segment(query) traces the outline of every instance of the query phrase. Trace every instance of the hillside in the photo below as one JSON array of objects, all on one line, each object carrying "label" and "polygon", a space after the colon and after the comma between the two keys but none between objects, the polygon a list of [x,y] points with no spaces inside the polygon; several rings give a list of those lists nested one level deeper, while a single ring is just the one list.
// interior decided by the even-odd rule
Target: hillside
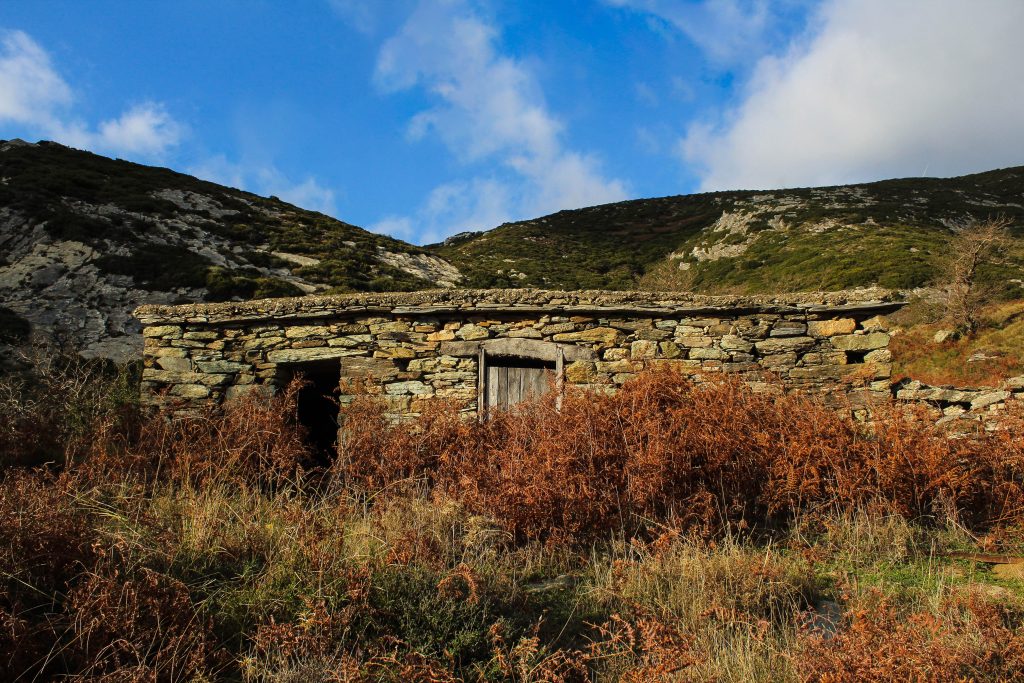
[{"label": "hillside", "polygon": [[[540,218],[503,225],[489,231],[460,234],[432,248],[466,275],[466,285],[481,287],[621,288],[686,289],[709,293],[725,291],[752,293],[774,291],[833,290],[874,284],[896,289],[924,286],[932,280],[955,226],[966,219],[1001,214],[1015,218],[1014,235],[1024,238],[1024,166],[949,179],[913,178],[845,186],[792,190],[719,192],[630,201],[561,212]],[[989,277],[1019,282],[1024,275],[1024,247],[1018,247],[1006,262],[989,271]]]},{"label": "hillside", "polygon": [[635,200],[568,211],[451,238],[442,244],[417,247],[281,201],[206,182],[181,173],[107,158],[44,141],[36,144],[0,140],[0,344],[22,339],[32,330],[61,334],[88,355],[124,358],[135,354],[141,342],[131,312],[138,304],[233,300],[323,292],[410,290],[449,286],[692,290],[704,293],[750,293],[841,289],[872,285],[903,290],[933,283],[956,226],[968,219],[1001,214],[1015,218],[1016,245],[1001,263],[990,265],[984,274],[1012,294],[1024,297],[1024,166],[949,179],[914,178],[826,188],[723,192]]},{"label": "hillside", "polygon": [[108,158],[46,142],[0,141],[0,316],[5,338],[22,338],[29,328],[61,333],[88,355],[121,358],[138,347],[138,328],[130,313],[138,304],[225,300],[297,295],[322,291],[388,291],[452,285],[459,273],[422,249],[292,205],[273,197],[264,198],[171,171]]}]

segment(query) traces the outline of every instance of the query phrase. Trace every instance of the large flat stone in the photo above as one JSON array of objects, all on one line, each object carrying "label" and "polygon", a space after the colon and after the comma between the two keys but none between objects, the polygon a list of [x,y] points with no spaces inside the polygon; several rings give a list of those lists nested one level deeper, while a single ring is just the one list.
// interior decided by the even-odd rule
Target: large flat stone
[{"label": "large flat stone", "polygon": [[802,322],[792,321],[783,321],[776,322],[770,332],[770,337],[787,337],[802,336],[807,334],[807,324]]},{"label": "large flat stone", "polygon": [[365,355],[365,351],[332,347],[317,347],[301,349],[284,349],[274,350],[267,353],[267,360],[273,363],[295,363],[325,360],[354,356]]},{"label": "large flat stone", "polygon": [[180,338],[182,335],[182,327],[174,325],[163,325],[161,326],[149,326],[143,328],[143,336],[150,338]]},{"label": "large flat stone", "polygon": [[1007,391],[994,391],[985,393],[971,401],[970,405],[972,410],[976,410],[982,408],[1004,401],[1010,397],[1010,393]]},{"label": "large flat stone", "polygon": [[390,395],[432,395],[434,391],[432,387],[420,381],[406,381],[404,382],[397,382],[385,385],[385,392]]},{"label": "large flat stone", "polygon": [[285,337],[290,338],[323,337],[331,334],[331,330],[325,326],[292,326],[285,329]]},{"label": "large flat stone", "polygon": [[818,337],[832,337],[838,335],[844,335],[853,333],[856,328],[856,321],[851,318],[841,318],[833,320],[812,321],[808,323],[808,332],[811,336]]},{"label": "large flat stone", "polygon": [[632,342],[630,346],[630,354],[631,358],[636,359],[654,358],[657,354],[658,348],[658,342],[653,340],[638,340]]},{"label": "large flat stone", "polygon": [[211,361],[202,361],[195,363],[200,373],[216,373],[225,374],[238,372],[242,370],[252,368],[249,364],[234,362],[223,360],[215,360]]},{"label": "large flat stone", "polygon": [[570,362],[578,360],[593,360],[597,356],[591,348],[570,344],[560,344],[546,341],[516,338],[500,338],[481,342],[482,347],[488,356],[496,356],[530,358],[550,362],[555,362],[560,348],[564,362]]},{"label": "large flat stone", "polygon": [[712,337],[704,335],[681,335],[674,338],[675,343],[682,347],[691,348],[704,348],[711,347],[715,341]]},{"label": "large flat stone", "polygon": [[814,345],[815,341],[812,337],[784,337],[772,338],[756,342],[755,346],[758,352],[763,355],[777,354],[789,352],[797,352],[809,349]]},{"label": "large flat stone", "polygon": [[362,379],[368,377],[375,379],[389,379],[398,373],[399,369],[392,360],[384,358],[360,357],[345,358],[341,363],[340,377],[348,379]]},{"label": "large flat stone", "polygon": [[1002,385],[1003,389],[1014,390],[1019,390],[1024,389],[1024,375],[1011,378],[1004,381]]},{"label": "large flat stone", "polygon": [[845,351],[869,351],[884,348],[888,346],[891,337],[886,333],[882,332],[874,332],[860,335],[838,335],[830,338],[831,343],[834,348]]},{"label": "large flat stone", "polygon": [[480,340],[488,338],[490,334],[487,328],[472,324],[468,324],[463,326],[455,332],[456,336],[466,341]]},{"label": "large flat stone", "polygon": [[639,372],[643,367],[644,364],[623,359],[614,361],[600,361],[596,362],[595,367],[598,372],[605,373],[614,373]]},{"label": "large flat stone", "polygon": [[576,361],[565,367],[565,377],[568,382],[575,384],[585,384],[594,381],[597,375],[594,362],[582,361]]},{"label": "large flat stone", "polygon": [[155,363],[162,369],[167,371],[184,373],[192,371],[192,363],[188,358],[163,356],[156,358]]},{"label": "large flat stone", "polygon": [[720,345],[722,349],[730,351],[739,351],[745,353],[751,352],[754,348],[755,344],[737,335],[727,334],[722,337],[720,341]]},{"label": "large flat stone", "polygon": [[459,357],[467,357],[476,356],[479,352],[481,342],[477,341],[442,341],[440,344],[440,354],[445,355]]},{"label": "large flat stone", "polygon": [[196,384],[177,384],[170,389],[170,395],[188,399],[199,399],[208,397],[210,394],[210,390],[207,386]]},{"label": "large flat stone", "polygon": [[553,339],[557,342],[585,342],[600,343],[606,346],[611,346],[615,345],[622,335],[620,331],[610,327],[596,327],[584,331],[558,334],[554,335]]},{"label": "large flat stone", "polygon": [[831,366],[796,367],[789,370],[789,377],[793,379],[814,380],[838,380],[853,375],[862,375],[875,379],[888,377],[891,373],[891,366],[886,364],[873,363],[869,364],[855,364]]},{"label": "large flat stone", "polygon": [[701,348],[699,347],[690,349],[688,355],[689,359],[708,360],[724,360],[729,357],[728,353],[718,348]]}]

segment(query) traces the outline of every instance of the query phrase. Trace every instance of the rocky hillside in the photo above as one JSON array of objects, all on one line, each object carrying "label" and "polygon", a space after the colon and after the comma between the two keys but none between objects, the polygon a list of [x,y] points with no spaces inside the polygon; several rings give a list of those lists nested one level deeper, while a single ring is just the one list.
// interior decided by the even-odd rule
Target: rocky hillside
[{"label": "rocky hillside", "polygon": [[875,285],[896,289],[920,287],[933,281],[956,228],[969,219],[1003,214],[1014,219],[1015,248],[999,263],[990,265],[985,276],[1020,295],[1024,270],[1024,166],[950,179],[906,179],[827,188],[709,193],[630,201],[570,211],[456,236],[439,245],[417,247],[280,201],[221,186],[168,170],[113,160],[48,142],[33,143],[0,140],[0,344],[24,338],[32,330],[62,333],[88,355],[121,358],[135,354],[140,342],[131,312],[138,304],[233,300],[321,292],[412,290],[448,286],[691,290],[706,293],[752,293],[839,289]]},{"label": "rocky hillside", "polygon": [[466,284],[481,287],[617,288],[686,289],[709,293],[832,290],[876,284],[895,289],[924,286],[934,278],[938,264],[947,253],[952,231],[966,220],[1003,214],[1017,220],[1013,229],[1018,245],[1004,262],[989,269],[988,277],[1019,284],[1024,276],[1024,166],[949,179],[915,178],[846,186],[757,192],[749,191],[721,192],[629,201],[552,214],[541,218],[503,225],[488,231],[458,235],[433,248],[466,275]]},{"label": "rocky hillside", "polygon": [[220,186],[169,170],[110,159],[48,142],[31,144],[16,140],[0,144],[0,342],[22,339],[31,329],[63,335],[89,356],[126,357],[139,347],[138,328],[130,313],[138,304],[228,300],[295,295],[312,292],[388,291],[452,285],[459,280],[459,271],[425,250],[280,201]]}]

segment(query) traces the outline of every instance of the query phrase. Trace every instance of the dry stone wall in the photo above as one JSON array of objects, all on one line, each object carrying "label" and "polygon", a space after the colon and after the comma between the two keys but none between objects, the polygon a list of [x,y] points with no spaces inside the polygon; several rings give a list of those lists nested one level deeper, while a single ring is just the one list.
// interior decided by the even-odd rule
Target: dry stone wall
[{"label": "dry stone wall", "polygon": [[720,373],[737,374],[759,391],[807,391],[861,413],[873,403],[891,398],[889,335],[884,315],[903,305],[884,290],[776,296],[703,296],[642,292],[507,290],[440,290],[428,292],[307,297],[238,303],[140,307],[135,313],[145,327],[143,394],[148,402],[187,410],[220,402],[253,390],[275,390],[296,370],[335,364],[341,381],[369,379],[370,390],[379,394],[395,418],[417,415],[427,401],[442,398],[461,402],[469,414],[477,412],[482,358],[521,355],[559,363],[564,383],[599,391],[612,391],[648,366],[670,365],[696,377]]},{"label": "dry stone wall", "polygon": [[899,401],[905,403],[924,404],[931,412],[933,417],[938,424],[954,423],[964,421],[982,421],[990,428],[995,428],[998,420],[1006,410],[1008,401],[1024,402],[1024,376],[1017,376],[1006,380],[996,387],[974,387],[932,386],[917,380],[905,378],[895,383],[892,388],[894,397]]}]

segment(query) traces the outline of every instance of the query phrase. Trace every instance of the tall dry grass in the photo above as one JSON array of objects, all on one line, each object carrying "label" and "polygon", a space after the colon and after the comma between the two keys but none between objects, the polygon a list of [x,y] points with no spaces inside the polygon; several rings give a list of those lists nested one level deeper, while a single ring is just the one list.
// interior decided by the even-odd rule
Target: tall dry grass
[{"label": "tall dry grass", "polygon": [[622,680],[865,680],[922,666],[936,680],[1009,680],[1019,672],[1024,593],[940,558],[945,550],[969,546],[984,534],[998,550],[1020,542],[1021,431],[1007,430],[954,441],[912,416],[893,413],[870,431],[802,398],[759,396],[731,382],[697,386],[664,371],[640,378],[613,398],[569,393],[560,412],[545,402],[477,424],[463,421],[455,407],[438,406],[414,424],[390,425],[377,405],[360,400],[344,414],[346,431],[338,461],[327,471],[316,471],[294,419],[294,389],[272,399],[257,396],[187,420],[99,410],[86,438],[66,441],[76,454],[64,468],[7,467],[0,475],[0,679],[133,681],[482,680],[547,681]]}]

